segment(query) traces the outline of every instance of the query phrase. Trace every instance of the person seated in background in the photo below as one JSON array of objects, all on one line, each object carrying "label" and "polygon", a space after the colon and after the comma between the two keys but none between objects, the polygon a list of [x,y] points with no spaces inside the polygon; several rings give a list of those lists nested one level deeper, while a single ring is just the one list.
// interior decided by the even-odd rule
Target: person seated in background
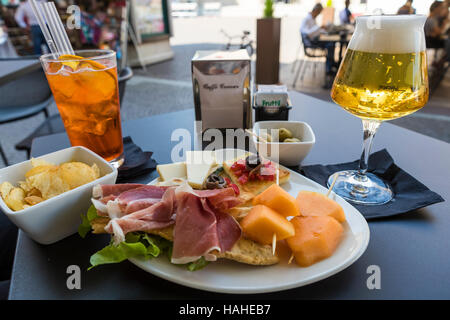
[{"label": "person seated in background", "polygon": [[441,8],[441,12],[439,18],[438,17],[440,27],[443,29],[443,34],[448,34],[449,30],[449,16],[450,0],[446,0],[448,1],[443,1],[442,7]]},{"label": "person seated in background", "polygon": [[350,10],[349,9],[350,4],[350,0],[346,0],[345,3],[345,8],[341,11],[339,15],[340,21],[341,24],[344,25],[349,24],[353,24],[354,20],[353,16]]},{"label": "person seated in background", "polygon": [[334,58],[335,52],[335,46],[334,42],[326,41],[319,41],[319,37],[321,33],[325,33],[325,27],[317,25],[315,18],[319,16],[323,9],[323,6],[319,3],[315,5],[310,13],[308,13],[301,23],[300,31],[305,48],[309,47],[326,49],[327,53],[326,62],[326,73],[327,77],[325,87],[329,88],[330,78],[335,75],[336,69],[336,63]]},{"label": "person seated in background", "polygon": [[[446,29],[447,20],[448,12],[448,7],[444,2],[440,1],[434,1],[430,7],[430,12],[425,23],[424,30],[425,31],[426,43],[427,48],[442,48],[446,50],[447,60],[450,60],[450,47],[449,38],[445,39],[443,35]],[[443,18],[445,12],[445,20]]]},{"label": "person seated in background", "polygon": [[[39,26],[38,21],[33,11],[29,0],[20,0],[19,6],[15,14],[15,19],[19,27],[23,28],[30,32],[33,44],[34,50],[35,55],[42,55],[42,46],[48,49],[44,36]],[[44,2],[47,0],[36,0]]]},{"label": "person seated in background", "polygon": [[413,0],[408,0],[403,6],[398,9],[397,14],[400,15],[414,14],[416,13],[416,9],[412,7]]}]

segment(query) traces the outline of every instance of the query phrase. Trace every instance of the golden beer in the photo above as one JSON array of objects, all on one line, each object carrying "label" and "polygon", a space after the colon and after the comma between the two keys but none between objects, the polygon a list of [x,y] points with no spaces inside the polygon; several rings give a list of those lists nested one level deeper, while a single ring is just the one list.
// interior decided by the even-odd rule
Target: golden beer
[{"label": "golden beer", "polygon": [[358,170],[342,170],[331,175],[328,179],[327,184],[338,195],[351,202],[364,205],[378,205],[386,203],[392,200],[394,196],[393,188],[385,181],[374,173],[369,171],[368,161],[373,139],[378,129],[383,121],[402,117],[412,113],[423,107],[426,103],[429,95],[424,28],[426,16],[416,15],[377,15],[357,17],[355,30],[334,82],[331,92],[332,99],[344,109],[362,120],[363,128],[363,150],[360,157]]},{"label": "golden beer", "polygon": [[426,55],[425,51],[414,53],[380,53],[366,52],[348,49],[338,73],[331,94],[332,99],[346,110],[361,118],[383,121],[402,117],[412,113],[423,107],[427,102],[429,94],[427,72]]}]

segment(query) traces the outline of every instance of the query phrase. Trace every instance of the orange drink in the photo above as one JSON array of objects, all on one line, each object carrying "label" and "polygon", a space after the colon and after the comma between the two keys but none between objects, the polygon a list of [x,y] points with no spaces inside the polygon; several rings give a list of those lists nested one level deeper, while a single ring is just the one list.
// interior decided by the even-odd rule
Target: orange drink
[{"label": "orange drink", "polygon": [[95,152],[107,160],[118,164],[123,158],[123,144],[121,127],[119,97],[115,51],[106,50],[87,50],[77,52],[76,55],[62,55],[58,58],[53,58],[52,54],[42,56],[41,60],[47,79],[72,146],[80,145],[86,147]]}]

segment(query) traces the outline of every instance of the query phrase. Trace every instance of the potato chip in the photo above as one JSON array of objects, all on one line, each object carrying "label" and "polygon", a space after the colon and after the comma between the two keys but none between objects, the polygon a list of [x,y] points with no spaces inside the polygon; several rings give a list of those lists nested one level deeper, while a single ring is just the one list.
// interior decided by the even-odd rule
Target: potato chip
[{"label": "potato chip", "polygon": [[3,182],[0,186],[0,193],[3,199],[7,199],[6,198],[14,187],[11,183],[7,182]]},{"label": "potato chip", "polygon": [[19,187],[15,188],[11,183],[7,182],[0,183],[0,194],[8,206],[15,211],[20,210],[48,199],[90,182],[100,177],[100,171],[96,163],[91,166],[81,162],[69,162],[59,165],[55,165],[44,160],[31,158],[31,163],[32,167],[25,175],[26,181],[18,181]]},{"label": "potato chip", "polygon": [[58,167],[54,165],[41,165],[34,167],[28,171],[25,175],[26,178],[30,177],[37,174],[48,171],[53,169],[57,169]]},{"label": "potato chip", "polygon": [[[27,192],[26,190],[26,195],[29,196],[34,196],[41,197],[42,199],[42,195],[41,193],[38,189],[34,188],[32,188]],[[25,189],[22,186],[20,187],[23,189]]]},{"label": "potato chip", "polygon": [[42,159],[31,158],[31,163],[32,167],[45,166],[54,166],[54,164],[46,161]]},{"label": "potato chip", "polygon": [[12,189],[4,200],[8,207],[15,211],[22,210],[25,203],[24,202],[25,193],[23,189],[16,187]]},{"label": "potato chip", "polygon": [[[28,195],[31,191],[31,190],[35,189],[33,187],[29,185],[27,181],[19,181],[18,183],[20,188],[22,188],[25,192]],[[36,188],[35,190],[37,190]]]},{"label": "potato chip", "polygon": [[95,178],[96,179],[100,178],[100,170],[98,166],[96,166],[98,165],[94,163],[91,167],[94,172]]},{"label": "potato chip", "polygon": [[29,204],[30,205],[34,205],[43,201],[44,199],[40,197],[36,196],[26,196],[24,199],[25,203]]},{"label": "potato chip", "polygon": [[59,172],[61,178],[64,182],[68,184],[71,189],[72,189],[90,182],[98,178],[99,174],[91,167],[84,163],[80,162],[71,162],[69,163],[65,163],[60,165]]},{"label": "potato chip", "polygon": [[70,190],[69,185],[63,181],[59,174],[59,168],[55,166],[55,168],[33,175],[27,178],[28,185],[32,186],[40,191],[44,200],[51,198],[62,193]]}]

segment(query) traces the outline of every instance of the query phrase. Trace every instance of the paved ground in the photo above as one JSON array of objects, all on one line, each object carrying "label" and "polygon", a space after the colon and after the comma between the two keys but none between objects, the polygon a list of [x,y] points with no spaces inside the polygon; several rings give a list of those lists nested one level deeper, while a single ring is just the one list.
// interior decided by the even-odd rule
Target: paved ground
[{"label": "paved ground", "polygon": [[[222,17],[204,17],[184,19],[174,19],[174,36],[171,40],[175,57],[171,60],[150,66],[145,69],[134,69],[135,75],[128,83],[122,106],[122,120],[129,120],[193,107],[193,102],[191,80],[190,61],[196,50],[215,50],[223,48],[226,38],[219,32],[222,28],[231,34],[239,34],[243,30],[250,30],[253,38],[255,34],[255,17],[245,18],[241,16],[226,16]],[[293,64],[297,57],[303,59],[302,52],[298,50],[300,43],[298,33],[301,17],[307,11],[302,11],[299,16],[283,15],[280,60],[280,81],[288,85],[291,89],[303,92],[324,100],[331,101],[328,90],[321,89],[323,62],[318,62],[317,77],[313,79],[310,72],[303,82],[299,81],[296,86],[292,87],[294,73]],[[391,121],[395,124],[445,141],[450,142],[450,72],[446,77],[425,108],[416,113],[404,118]],[[26,159],[26,154],[15,150],[14,145],[37,128],[44,119],[43,114],[31,118],[0,126],[0,137],[2,145],[11,163],[16,163]],[[50,114],[58,113],[54,103],[50,108]],[[245,11],[239,11],[240,15],[245,15]],[[0,167],[4,165],[0,162]]]}]

